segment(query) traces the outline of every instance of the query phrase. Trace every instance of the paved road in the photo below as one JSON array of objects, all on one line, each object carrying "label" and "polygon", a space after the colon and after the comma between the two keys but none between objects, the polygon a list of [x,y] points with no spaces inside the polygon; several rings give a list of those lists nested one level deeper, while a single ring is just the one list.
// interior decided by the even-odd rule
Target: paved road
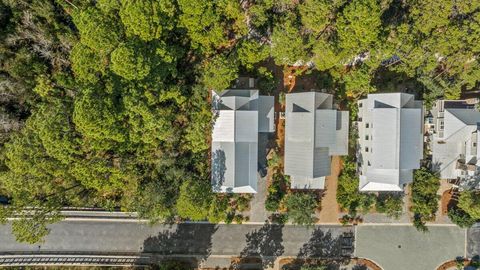
[{"label": "paved road", "polygon": [[472,258],[473,257],[480,256],[480,223],[478,223],[471,227],[473,228],[468,229],[468,246],[467,251],[468,257]]},{"label": "paved road", "polygon": [[[51,225],[52,232],[41,245],[30,245],[17,243],[11,234],[9,225],[0,225],[0,254],[12,252],[42,252],[46,253],[61,252],[103,253],[107,252],[144,254],[175,255],[191,255],[200,260],[207,259],[207,265],[216,264],[220,258],[225,258],[222,263],[230,263],[229,257],[260,256],[264,265],[271,265],[279,256],[310,257],[336,257],[350,254],[345,252],[346,240],[340,236],[353,232],[351,227],[331,226],[319,226],[307,227],[288,225],[254,225],[248,224],[236,225],[187,224],[169,226],[165,225],[150,226],[143,223],[113,220],[74,221],[70,220]],[[370,258],[378,263],[387,270],[405,269],[414,270],[426,270],[431,269],[445,261],[465,254],[466,248],[470,256],[477,255],[480,248],[480,226],[468,231],[452,226],[432,226],[427,234],[419,233],[412,226],[384,225],[366,226],[357,226],[356,233],[355,256]],[[468,235],[468,249],[465,243]]]},{"label": "paved road", "polygon": [[433,270],[441,264],[446,261],[454,259],[458,256],[463,257],[465,252],[465,236],[466,230],[458,227],[450,226],[430,226],[427,233],[418,232],[413,226],[393,225],[395,226],[361,226],[357,227],[356,256],[368,258],[377,263],[386,270]]},{"label": "paved road", "polygon": [[131,222],[110,221],[64,221],[51,226],[52,231],[43,244],[32,245],[17,243],[11,234],[9,225],[0,225],[0,252],[18,252],[31,251],[54,252],[114,252],[125,253],[152,252],[162,254],[189,254],[202,256],[213,255],[227,255],[234,256],[255,254],[265,256],[272,256],[323,255],[334,255],[339,252],[340,236],[345,232],[351,231],[351,227],[331,226],[317,226],[308,228],[299,226],[257,225],[223,225],[201,224],[159,225],[153,226]]}]

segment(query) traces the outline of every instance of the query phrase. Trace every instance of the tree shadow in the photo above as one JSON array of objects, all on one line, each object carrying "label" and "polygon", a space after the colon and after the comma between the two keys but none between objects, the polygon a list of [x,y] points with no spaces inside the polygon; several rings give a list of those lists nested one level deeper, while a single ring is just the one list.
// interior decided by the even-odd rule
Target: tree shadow
[{"label": "tree shadow", "polygon": [[310,242],[305,243],[300,250],[297,256],[299,258],[349,258],[353,253],[353,234],[345,234],[337,236],[332,235],[330,231],[323,229],[317,228],[312,232],[312,236],[309,241]]},{"label": "tree shadow", "polygon": [[259,258],[263,268],[273,267],[276,258],[282,255],[284,251],[283,240],[283,225],[273,224],[265,224],[259,229],[251,232],[246,235],[246,242],[247,244],[240,254],[238,262],[233,265],[235,270],[242,268],[242,265],[250,262],[252,258]]},{"label": "tree shadow", "polygon": [[358,264],[354,266],[353,266],[352,270],[368,270],[368,267],[365,265]]},{"label": "tree shadow", "polygon": [[226,166],[225,164],[226,160],[226,156],[224,151],[220,149],[217,149],[216,151],[212,153],[212,167],[211,171],[212,175],[212,184],[214,191],[219,192],[225,181],[225,176]]},{"label": "tree shadow", "polygon": [[273,134],[267,133],[259,133],[258,136],[258,156],[257,154],[258,160],[258,172],[262,178],[266,176],[267,174],[267,154],[271,148],[271,146],[269,146],[270,141],[272,138]]},{"label": "tree shadow", "polygon": [[340,267],[348,264],[353,255],[354,243],[354,236],[353,232],[344,232],[343,234],[333,235],[329,230],[322,228],[316,228],[312,233],[310,240],[301,247],[297,256],[292,262],[282,268],[285,269],[300,269],[302,265],[316,265],[320,262],[324,265],[328,265],[328,269],[340,269]]},{"label": "tree shadow", "polygon": [[176,225],[175,231],[165,230],[157,235],[149,237],[144,241],[143,248],[143,253],[147,253],[155,255],[160,255],[169,256],[170,259],[181,259],[174,256],[178,255],[184,261],[191,263],[194,266],[198,266],[199,263],[209,257],[211,253],[212,243],[212,236],[216,231],[218,227],[214,224],[187,224],[183,223]]}]

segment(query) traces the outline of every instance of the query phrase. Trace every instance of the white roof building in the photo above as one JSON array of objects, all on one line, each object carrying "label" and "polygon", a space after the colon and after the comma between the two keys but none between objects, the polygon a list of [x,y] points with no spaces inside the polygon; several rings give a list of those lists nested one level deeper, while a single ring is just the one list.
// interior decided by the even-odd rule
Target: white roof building
[{"label": "white roof building", "polygon": [[386,94],[369,94],[366,99],[361,100],[357,103],[359,108],[358,117],[358,130],[359,134],[357,155],[360,177],[359,191],[402,191],[405,184],[410,183],[413,179],[413,169],[420,169],[420,161],[423,157],[423,115],[422,102],[414,100],[414,95],[402,93],[388,93]]},{"label": "white roof building", "polygon": [[285,148],[285,174],[290,176],[291,184],[291,188],[298,189],[324,189],[325,177],[331,175],[331,155],[348,155],[348,112],[333,110],[333,96],[328,94],[316,92],[306,92],[302,93],[286,94],[286,101]]},{"label": "white roof building", "polygon": [[211,178],[213,190],[217,192],[250,193],[256,193],[257,186],[258,132],[274,132],[274,100],[273,96],[259,96],[259,90],[226,90],[219,94],[212,90],[213,106],[215,121],[212,133],[212,145],[211,150],[212,174]]},{"label": "white roof building", "polygon": [[480,136],[478,136],[480,128],[480,112],[475,109],[473,105],[463,101],[455,101],[442,100],[437,101],[431,112],[434,114],[435,121],[431,144],[432,154],[432,170],[439,172],[441,179],[461,179],[460,186],[467,189],[474,188],[480,188],[480,146]]}]

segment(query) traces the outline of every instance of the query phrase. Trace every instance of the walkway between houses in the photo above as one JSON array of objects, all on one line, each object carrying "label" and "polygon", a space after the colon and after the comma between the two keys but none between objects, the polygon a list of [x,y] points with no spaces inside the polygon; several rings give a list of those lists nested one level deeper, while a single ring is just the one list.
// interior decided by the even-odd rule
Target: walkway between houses
[{"label": "walkway between houses", "polygon": [[264,222],[268,218],[268,214],[265,208],[265,202],[267,195],[267,176],[262,177],[262,173],[266,173],[267,161],[267,155],[269,138],[268,134],[264,133],[260,133],[258,139],[258,155],[259,171],[257,179],[257,193],[253,194],[253,197],[250,203],[250,211],[246,213],[249,217],[249,222]]},{"label": "walkway between houses", "polygon": [[321,200],[321,210],[318,214],[318,223],[338,223],[338,219],[340,213],[336,198],[338,182],[338,177],[340,173],[341,167],[341,159],[337,156],[333,156],[331,164],[331,175],[327,177],[326,176],[324,194]]},{"label": "walkway between houses", "polygon": [[257,189],[257,193],[253,195],[253,197],[250,203],[249,220],[251,222],[264,222],[268,219],[268,214],[265,208],[265,202],[267,195],[267,181],[266,177],[262,177],[258,176]]}]

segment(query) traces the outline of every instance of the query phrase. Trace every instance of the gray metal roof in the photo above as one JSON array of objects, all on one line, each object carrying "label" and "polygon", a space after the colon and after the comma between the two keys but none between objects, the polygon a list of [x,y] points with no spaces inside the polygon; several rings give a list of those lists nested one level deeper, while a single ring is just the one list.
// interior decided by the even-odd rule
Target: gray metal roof
[{"label": "gray metal roof", "polygon": [[472,109],[446,109],[446,111],[447,111],[457,118],[457,119],[461,121],[466,125],[477,125],[477,123],[480,123],[480,112]]},{"label": "gray metal roof", "polygon": [[324,185],[324,176],[331,175],[331,161],[332,151],[336,154],[347,154],[346,148],[343,146],[347,144],[348,136],[348,112],[337,113],[333,108],[333,99],[332,95],[315,92],[286,94],[286,116],[285,149],[285,174],[291,176],[291,184],[292,188],[310,188],[323,189]]},{"label": "gray metal roof", "polygon": [[[258,135],[260,122],[264,125],[263,129],[267,131],[273,126],[273,97],[267,97],[259,96],[258,90],[227,90],[219,94],[212,92],[212,106],[215,111],[215,123],[212,132],[212,145],[211,149],[212,153],[212,174],[211,178],[214,191],[219,192],[250,193],[255,193],[257,186]],[[258,112],[261,107],[262,113]]]},{"label": "gray metal roof", "polygon": [[[413,169],[418,169],[420,165],[420,161],[423,157],[423,141],[422,112],[421,103],[415,101],[413,95],[398,93],[391,94],[372,94],[368,95],[366,103],[368,107],[364,116],[364,121],[370,123],[370,136],[371,146],[368,152],[363,153],[360,157],[369,161],[361,160],[363,174],[360,178],[360,185],[359,189],[363,191],[387,191],[402,190],[402,184],[412,181]],[[362,150],[364,147],[362,137],[359,144]],[[365,131],[365,127],[361,126]]]},{"label": "gray metal roof", "polygon": [[[445,109],[444,114],[444,138],[435,138],[432,143],[432,169],[439,172],[442,179],[457,179],[457,174],[456,169],[457,161],[463,157],[468,159],[475,156],[478,159],[480,152],[480,136],[477,136],[478,128],[477,123],[480,122],[480,112],[473,109]],[[467,153],[467,146],[470,146],[472,138],[478,144],[475,153]]]}]

